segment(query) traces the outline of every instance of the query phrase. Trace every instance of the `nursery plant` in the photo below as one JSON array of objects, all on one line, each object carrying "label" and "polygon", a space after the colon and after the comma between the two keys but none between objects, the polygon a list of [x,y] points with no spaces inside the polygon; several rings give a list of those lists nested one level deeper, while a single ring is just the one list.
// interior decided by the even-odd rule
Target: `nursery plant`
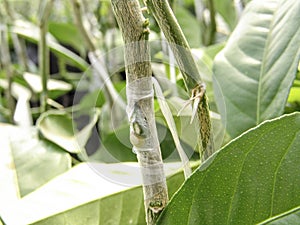
[{"label": "nursery plant", "polygon": [[0,225],[33,224],[73,224],[77,225],[126,224],[300,224],[300,28],[300,0],[254,0],[250,1],[218,0],[183,0],[179,1],[155,0],[128,0],[94,1],[80,0],[58,1],[53,0],[19,1],[1,0],[0,5],[0,220]]}]

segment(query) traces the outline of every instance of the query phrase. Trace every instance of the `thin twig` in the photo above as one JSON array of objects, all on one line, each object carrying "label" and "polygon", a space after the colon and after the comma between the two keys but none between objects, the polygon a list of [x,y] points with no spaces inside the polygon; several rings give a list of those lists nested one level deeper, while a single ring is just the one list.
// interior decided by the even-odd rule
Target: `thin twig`
[{"label": "thin twig", "polygon": [[210,13],[210,17],[209,32],[209,37],[206,43],[204,44],[209,45],[210,45],[214,43],[215,36],[216,32],[216,23],[215,14],[214,1],[212,0],[208,0],[208,9]]},{"label": "thin twig", "polygon": [[72,3],[74,11],[74,15],[78,29],[87,45],[89,52],[88,56],[93,67],[99,76],[101,81],[104,85],[104,90],[105,98],[109,104],[111,109],[116,103],[120,110],[114,111],[111,112],[115,121],[114,122],[114,126],[117,127],[123,123],[124,114],[125,110],[125,104],[119,96],[119,95],[115,89],[106,68],[103,58],[99,53],[91,37],[88,33],[83,23],[82,9],[80,1],[76,0],[72,0]]},{"label": "thin twig", "polygon": [[47,43],[47,38],[46,38],[48,30],[48,20],[50,16],[54,1],[55,0],[43,0],[45,1],[40,2],[45,4],[41,12],[39,25],[40,31],[39,52],[39,65],[40,73],[42,80],[42,86],[43,90],[41,96],[41,112],[45,112],[47,109],[48,89],[47,85],[49,77],[49,51]]},{"label": "thin twig", "polygon": [[[14,33],[11,33],[13,43],[17,56],[19,63],[23,68],[26,72],[28,69],[27,58],[25,44],[24,45],[24,40],[20,39],[18,35]],[[13,11],[10,6],[9,2],[6,0],[4,0],[4,6],[9,19],[11,23],[14,23],[15,19],[15,16]]]},{"label": "thin twig", "polygon": [[91,38],[87,32],[85,28],[82,20],[81,5],[79,1],[77,0],[72,0],[72,5],[73,7],[76,24],[80,32],[83,37],[84,40],[87,45],[89,50],[93,52],[97,51],[96,50],[96,48]]},{"label": "thin twig", "polygon": [[15,109],[15,103],[14,99],[12,95],[12,91],[13,73],[9,49],[7,28],[6,25],[3,25],[3,30],[2,28],[0,29],[1,37],[1,46],[0,44],[1,55],[0,59],[1,59],[3,67],[4,67],[6,74],[7,82],[8,84],[5,95],[6,93],[7,106],[10,112],[9,113],[9,120],[12,124],[13,122],[13,116]]}]

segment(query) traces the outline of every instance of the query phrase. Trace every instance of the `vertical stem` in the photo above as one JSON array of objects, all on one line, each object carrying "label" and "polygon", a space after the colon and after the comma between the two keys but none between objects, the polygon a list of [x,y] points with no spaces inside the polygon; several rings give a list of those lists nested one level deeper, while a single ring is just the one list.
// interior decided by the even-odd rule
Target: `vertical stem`
[{"label": "vertical stem", "polygon": [[138,0],[111,0],[113,9],[125,43],[125,58],[126,68],[127,90],[127,100],[128,102],[127,111],[130,122],[130,139],[134,147],[133,148],[136,153],[141,169],[143,180],[144,203],[146,214],[146,220],[148,225],[154,225],[156,220],[168,201],[168,197],[165,174],[164,175],[163,165],[157,133],[154,114],[153,95],[153,91],[151,75],[150,52],[149,44],[147,40],[148,36],[148,22],[142,14]]},{"label": "vertical stem", "polygon": [[89,52],[88,56],[92,65],[99,76],[101,80],[104,84],[104,91],[105,97],[111,109],[115,103],[120,107],[120,110],[110,112],[115,120],[113,124],[117,127],[123,123],[124,119],[125,109],[123,101],[118,97],[118,94],[113,85],[106,69],[103,58],[99,53],[89,34],[84,26],[82,13],[80,1],[76,0],[72,0],[73,9],[74,11],[74,15],[76,22],[78,28],[84,40],[87,45]]},{"label": "vertical stem", "polygon": [[7,28],[4,24],[4,28],[0,30],[1,34],[1,46],[0,44],[1,50],[1,60],[6,73],[6,76],[8,85],[6,91],[6,95],[7,105],[10,112],[9,113],[9,120],[12,124],[13,122],[13,116],[15,109],[15,103],[12,94],[13,71],[12,69],[9,49],[9,46],[7,38],[8,38]]},{"label": "vertical stem", "polygon": [[203,19],[204,11],[205,7],[204,6],[203,0],[194,0],[195,11],[196,17],[198,21],[203,22],[204,18]]},{"label": "vertical stem", "polygon": [[205,20],[208,19],[204,16],[205,8],[204,1],[202,0],[195,0],[195,8],[196,16],[200,24],[201,29],[202,43],[206,46],[213,44],[215,38],[216,28],[215,9],[213,0],[207,0],[207,7],[209,11],[209,17],[210,15],[209,21]]},{"label": "vertical stem", "polygon": [[78,0],[72,0],[72,2],[74,13],[76,24],[80,32],[83,37],[84,40],[87,45],[88,49],[93,52],[97,51],[96,50],[96,48],[93,43],[89,35],[84,27],[82,20],[81,6]]},{"label": "vertical stem", "polygon": [[209,32],[209,36],[207,42],[205,43],[207,46],[213,44],[214,42],[216,31],[216,26],[215,11],[214,4],[213,0],[208,0],[208,8],[210,13],[210,17]]},{"label": "vertical stem", "polygon": [[40,23],[39,25],[40,31],[39,52],[39,65],[40,73],[42,80],[42,86],[43,90],[41,94],[41,112],[45,112],[47,109],[48,89],[47,85],[49,77],[49,50],[47,44],[47,38],[48,26],[48,22],[54,1],[55,0],[43,0],[45,1],[40,2],[45,4],[42,10],[40,18]]},{"label": "vertical stem", "polygon": [[[24,41],[20,39],[18,35],[14,33],[11,33],[13,43],[18,59],[20,65],[22,65],[23,69],[28,70],[27,60],[26,49],[24,43]],[[12,24],[15,20],[15,16],[13,11],[10,6],[8,1],[6,0],[4,0],[4,6],[9,19]]]},{"label": "vertical stem", "polygon": [[187,41],[167,0],[145,0],[146,5],[155,18],[160,28],[164,34],[173,52],[182,74],[188,91],[190,92],[191,98],[194,105],[194,110],[197,109],[197,115],[199,120],[201,141],[198,146],[201,146],[200,153],[201,160],[204,160],[214,152],[210,117],[209,112],[208,99],[205,93],[205,86],[202,81],[199,71],[191,53],[190,48]]}]

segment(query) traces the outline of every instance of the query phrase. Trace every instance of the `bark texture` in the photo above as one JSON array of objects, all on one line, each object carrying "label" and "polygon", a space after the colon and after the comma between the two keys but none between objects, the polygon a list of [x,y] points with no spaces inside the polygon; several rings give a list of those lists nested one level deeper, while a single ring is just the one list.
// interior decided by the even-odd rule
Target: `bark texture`
[{"label": "bark texture", "polygon": [[111,0],[115,15],[125,43],[125,58],[127,86],[127,100],[128,102],[127,111],[131,127],[130,138],[137,156],[141,168],[143,180],[143,186],[147,224],[154,224],[160,213],[166,205],[168,201],[168,196],[167,189],[159,143],[157,136],[154,113],[152,76],[150,60],[150,48],[147,40],[149,32],[148,26],[149,22],[143,15],[138,0]]}]

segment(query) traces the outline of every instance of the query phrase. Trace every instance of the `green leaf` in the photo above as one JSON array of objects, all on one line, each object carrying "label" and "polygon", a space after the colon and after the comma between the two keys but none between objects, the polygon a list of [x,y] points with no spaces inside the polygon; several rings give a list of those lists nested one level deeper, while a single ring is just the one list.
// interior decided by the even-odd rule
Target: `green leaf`
[{"label": "green leaf", "polygon": [[277,216],[271,218],[267,220],[262,222],[261,224],[278,225],[291,225],[298,224],[300,220],[300,206],[298,207],[293,209]]},{"label": "green leaf", "polygon": [[39,130],[45,138],[61,147],[67,151],[73,153],[84,153],[84,148],[91,134],[92,129],[97,121],[99,116],[100,112],[99,110],[95,109],[95,113],[93,110],[93,115],[92,119],[81,131],[77,131],[77,128],[70,115],[64,111],[49,111],[41,115],[37,122],[37,126]]},{"label": "green leaf", "polygon": [[234,1],[230,0],[221,0],[223,1],[218,0],[214,0],[214,5],[217,12],[223,17],[225,22],[227,23],[231,30],[233,30],[235,27],[237,23],[237,16],[234,4]]},{"label": "green leaf", "polygon": [[70,115],[63,111],[49,111],[42,114],[39,118],[37,122],[37,127],[44,137],[61,147],[68,151],[72,153],[78,153],[82,150],[78,143],[75,136],[77,129],[72,120]]},{"label": "green leaf", "polygon": [[[72,90],[72,85],[66,82],[60,80],[50,79],[49,79],[47,83],[47,85],[49,93],[49,97],[53,99],[54,99],[71,90]],[[35,93],[40,93],[43,91],[41,77],[40,75],[26,72],[23,75],[23,76],[26,81],[30,86]]]},{"label": "green leaf", "polygon": [[222,52],[218,54],[215,60],[214,70],[215,76],[214,84],[215,98],[221,114],[227,125],[227,130],[232,137],[235,137],[244,131],[266,120],[282,115],[287,98],[296,73],[299,60],[300,50],[299,46],[300,40],[300,22],[299,18],[300,4],[300,0],[269,0],[263,1],[255,0],[248,4],[240,21]]},{"label": "green leaf", "polygon": [[290,91],[289,97],[288,98],[288,102],[295,102],[299,104],[300,104],[300,87],[292,87]]},{"label": "green leaf", "polygon": [[[22,196],[26,195],[47,182],[54,177],[68,170],[71,166],[71,160],[68,154],[59,147],[48,142],[38,139],[37,130],[34,128],[22,128],[10,125],[0,124],[1,159],[5,161],[6,159],[6,163],[10,162],[11,166],[9,170],[5,172],[5,177],[0,177],[5,179],[0,182],[6,182],[6,179],[10,179],[8,173],[15,174],[17,182],[15,188],[16,194]],[[0,185],[0,192],[5,195],[5,185]]]},{"label": "green leaf", "polygon": [[[88,63],[79,56],[74,53],[61,45],[51,36],[47,35],[47,42],[50,49],[60,57],[64,58],[67,62],[72,63],[72,65],[78,66],[83,71],[87,70],[89,66]],[[38,27],[37,27],[33,24],[25,21],[21,21],[17,20],[11,30],[15,33],[17,34],[21,37],[29,41],[36,43],[39,41],[39,32]]]},{"label": "green leaf", "polygon": [[166,208],[160,218],[158,224],[203,224],[207,225],[212,224],[256,224],[262,222],[271,217],[281,214],[294,208],[300,206],[300,176],[299,172],[300,158],[300,113],[296,113],[283,116],[274,120],[265,122],[259,126],[249,131],[233,141],[211,157],[190,177],[176,194]]},{"label": "green leaf", "polygon": [[[137,180],[141,182],[141,177],[137,163],[125,164],[109,164],[81,163],[24,198],[16,202],[8,203],[6,207],[0,213],[4,221],[8,224],[34,224],[38,225],[53,224],[62,225],[66,223],[80,225],[134,224],[138,225],[145,224],[145,218],[142,189],[141,186],[135,187],[128,189],[126,185],[128,181]],[[168,179],[169,191],[169,196],[172,196],[182,183],[184,179],[182,172],[174,173],[174,168],[178,168],[178,164],[166,164],[167,173],[173,172]],[[127,169],[131,166],[131,170]]]},{"label": "green leaf", "polygon": [[[109,163],[124,162],[134,162],[137,160],[136,155],[132,151],[132,145],[129,139],[129,131],[130,133],[129,125],[124,125],[110,133],[105,134],[101,139],[101,145],[97,152],[92,156],[92,160]],[[160,118],[156,118],[156,125],[163,159],[169,162],[180,161],[172,136],[169,130],[164,122]],[[192,147],[185,143],[189,142],[182,142],[182,144],[189,155],[192,155],[193,151]],[[194,139],[192,143],[195,143]],[[189,124],[189,119],[187,123]],[[186,127],[181,128],[185,129]]]},{"label": "green leaf", "polygon": [[78,31],[78,28],[73,24],[68,23],[64,23],[50,22],[48,27],[49,31],[60,43],[71,46],[79,52],[81,53],[85,53],[85,48],[83,43],[84,43],[81,35]]},{"label": "green leaf", "polygon": [[178,18],[178,22],[183,31],[184,34],[191,47],[195,48],[199,48],[201,45],[201,33],[200,26],[198,22],[194,16],[186,9],[182,7],[178,6],[174,11],[176,18]]}]

